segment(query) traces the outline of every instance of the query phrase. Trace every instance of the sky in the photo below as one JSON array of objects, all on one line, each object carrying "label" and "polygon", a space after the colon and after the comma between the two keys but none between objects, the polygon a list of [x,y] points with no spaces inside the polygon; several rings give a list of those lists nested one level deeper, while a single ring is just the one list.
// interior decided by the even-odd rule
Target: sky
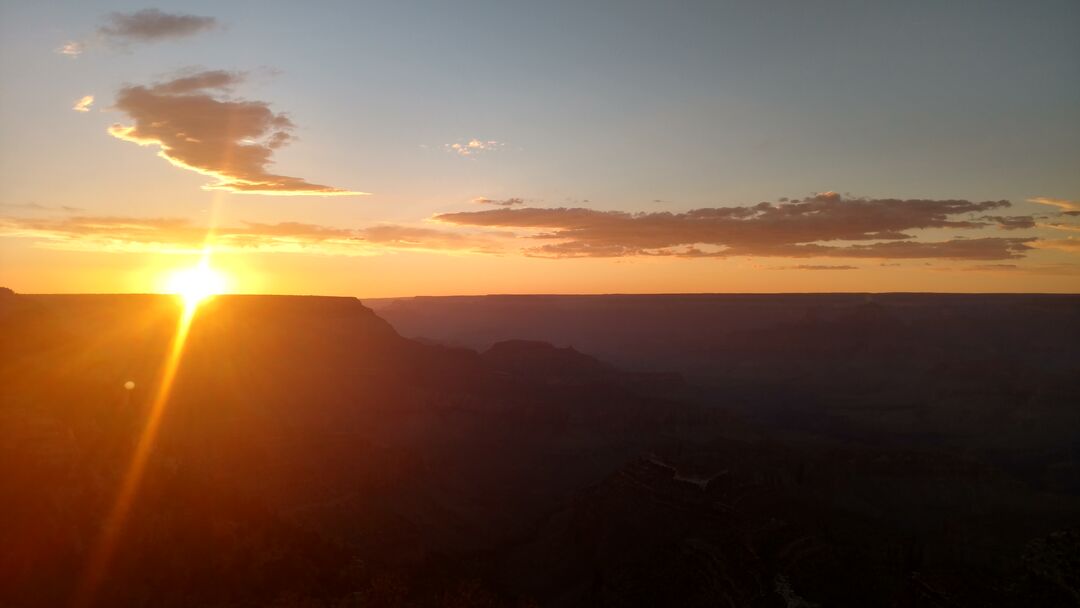
[{"label": "sky", "polygon": [[0,17],[0,284],[25,293],[162,291],[170,275],[208,256],[234,292],[378,297],[494,293],[602,293],[888,291],[1080,292],[1080,5],[1073,0],[1018,2],[338,2],[47,2],[3,0]]}]

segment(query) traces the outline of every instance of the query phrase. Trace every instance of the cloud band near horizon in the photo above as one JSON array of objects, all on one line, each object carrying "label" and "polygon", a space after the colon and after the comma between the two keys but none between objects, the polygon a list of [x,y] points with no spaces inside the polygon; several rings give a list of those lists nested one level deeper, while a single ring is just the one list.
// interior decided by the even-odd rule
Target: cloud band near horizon
[{"label": "cloud band near horizon", "polygon": [[[187,250],[202,246],[211,232],[214,245],[234,250],[310,252],[347,255],[366,255],[386,249],[505,254],[555,258],[605,258],[634,256],[677,259],[747,257],[907,260],[930,259],[993,261],[1021,259],[1036,250],[1056,250],[1067,254],[1080,252],[1075,239],[1050,239],[1031,236],[970,238],[959,234],[945,240],[924,240],[908,232],[923,229],[976,231],[987,227],[1012,230],[1010,216],[983,215],[986,211],[1010,206],[1007,201],[845,199],[831,192],[800,200],[735,207],[697,209],[681,213],[632,213],[575,208],[500,208],[482,211],[450,213],[435,217],[449,229],[383,223],[363,228],[346,228],[291,222],[272,224],[253,222],[222,228],[199,227],[184,219],[76,216],[64,218],[0,218],[0,236],[35,238],[46,246],[97,249]],[[790,269],[840,269],[848,266],[799,263]],[[1077,229],[1072,225],[1055,226],[1054,230]],[[181,90],[194,85],[173,82]]]},{"label": "cloud band near horizon", "polygon": [[845,198],[833,191],[798,200],[742,206],[697,209],[681,213],[663,212],[633,213],[575,208],[504,208],[439,214],[432,219],[453,225],[534,231],[530,237],[541,244],[524,250],[527,255],[561,258],[582,257],[668,256],[673,257],[729,257],[734,256],[928,259],[933,258],[981,260],[1014,259],[1024,257],[1035,237],[987,237],[924,241],[909,232],[916,230],[977,230],[991,225],[1016,229],[1031,226],[1026,217],[974,215],[1012,206],[1005,200],[976,202],[963,200]]},{"label": "cloud band near horizon", "polygon": [[50,248],[98,251],[142,251],[160,253],[192,253],[200,251],[207,245],[220,252],[308,253],[351,256],[375,255],[390,250],[434,251],[468,253],[495,253],[501,251],[497,234],[443,230],[394,224],[382,224],[361,228],[343,228],[296,222],[263,223],[243,222],[234,226],[215,227],[199,226],[184,218],[140,218],[109,216],[73,216],[64,218],[0,217],[0,236],[30,238]]}]

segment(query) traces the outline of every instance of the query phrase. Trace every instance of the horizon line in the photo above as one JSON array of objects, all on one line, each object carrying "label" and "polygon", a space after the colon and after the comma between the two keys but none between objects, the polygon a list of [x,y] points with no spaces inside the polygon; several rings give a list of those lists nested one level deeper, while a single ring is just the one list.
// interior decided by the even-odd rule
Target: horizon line
[{"label": "horizon line", "polygon": [[[864,296],[915,295],[964,296],[1080,296],[1080,292],[989,291],[985,292],[973,291],[780,291],[776,292],[637,292],[565,293],[553,292],[457,294],[443,294],[439,295],[419,294],[396,296],[364,296],[306,293],[227,293],[215,294],[213,298],[228,297],[288,297],[341,298],[362,300],[393,300],[423,298],[470,298],[493,297],[619,297],[636,296],[640,297],[679,296],[837,296],[841,295]],[[26,296],[141,296],[178,297],[176,293],[146,292],[23,292],[11,290],[12,295]]]}]

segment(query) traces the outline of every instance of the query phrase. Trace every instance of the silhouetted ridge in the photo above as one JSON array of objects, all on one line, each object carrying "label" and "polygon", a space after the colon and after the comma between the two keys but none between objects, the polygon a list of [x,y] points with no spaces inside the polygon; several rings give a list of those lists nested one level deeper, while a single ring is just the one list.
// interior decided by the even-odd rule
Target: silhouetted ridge
[{"label": "silhouetted ridge", "polygon": [[572,347],[559,348],[545,342],[522,340],[510,340],[497,343],[481,355],[484,361],[494,369],[521,376],[542,378],[551,381],[561,381],[580,380],[602,376],[611,372],[611,368],[593,357],[580,353]]}]

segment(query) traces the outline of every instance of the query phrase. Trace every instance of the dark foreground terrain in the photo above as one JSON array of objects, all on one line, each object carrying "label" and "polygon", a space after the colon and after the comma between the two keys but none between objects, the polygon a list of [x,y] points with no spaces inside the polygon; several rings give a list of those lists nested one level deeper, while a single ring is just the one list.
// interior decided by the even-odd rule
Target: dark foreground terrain
[{"label": "dark foreground terrain", "polygon": [[146,471],[104,576],[85,593],[86,573],[146,422],[181,308],[165,296],[0,296],[0,606],[64,606],[75,600],[98,606],[1078,606],[1080,595],[1080,296],[662,296],[431,298],[370,302],[379,315],[352,298],[219,296],[198,309]]}]

